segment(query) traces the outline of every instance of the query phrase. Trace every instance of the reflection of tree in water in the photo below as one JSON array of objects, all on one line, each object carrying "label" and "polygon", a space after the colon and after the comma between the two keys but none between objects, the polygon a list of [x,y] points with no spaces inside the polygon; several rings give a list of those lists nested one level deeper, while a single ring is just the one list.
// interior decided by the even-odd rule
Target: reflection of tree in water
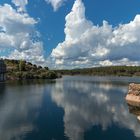
[{"label": "reflection of tree in water", "polygon": [[116,124],[120,127],[121,127],[132,130],[135,134],[135,136],[140,137],[140,126],[134,116],[129,113],[127,107],[126,103],[124,101],[125,94],[127,93],[127,86],[121,86],[117,84],[113,83],[95,82],[90,82],[85,80],[83,81],[77,80],[79,81],[72,81],[72,80],[68,82],[64,80],[65,81],[57,82],[52,92],[52,99],[56,102],[58,106],[63,107],[65,112],[64,118],[65,134],[72,140],[83,140],[84,138],[84,132],[90,128],[90,127],[98,125],[102,126],[103,131],[108,129],[108,127],[115,123]]},{"label": "reflection of tree in water", "polygon": [[2,100],[5,93],[5,83],[0,83],[0,102]]},{"label": "reflection of tree in water", "polygon": [[35,85],[47,85],[45,84],[49,85],[47,84],[52,84],[56,82],[55,80],[51,80],[47,79],[48,80],[42,79],[44,80],[40,79],[35,79],[37,80],[32,79],[30,80],[17,80],[13,82],[14,81],[9,81],[8,84],[8,88],[10,86],[14,87],[15,85],[15,87],[20,86],[24,86],[29,85],[27,86],[32,85],[30,86]]},{"label": "reflection of tree in water", "polygon": [[0,83],[0,93],[3,93],[5,89],[5,83]]}]

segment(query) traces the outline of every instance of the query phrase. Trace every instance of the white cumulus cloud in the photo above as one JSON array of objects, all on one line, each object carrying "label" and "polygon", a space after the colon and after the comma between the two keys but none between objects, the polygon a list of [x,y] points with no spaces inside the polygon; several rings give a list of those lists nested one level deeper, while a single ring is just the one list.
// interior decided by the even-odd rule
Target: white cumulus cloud
[{"label": "white cumulus cloud", "polygon": [[12,0],[13,3],[18,7],[18,11],[22,12],[25,11],[26,11],[26,5],[28,4],[28,0]]},{"label": "white cumulus cloud", "polygon": [[[7,58],[14,59],[23,59],[29,61],[33,63],[38,63],[40,64],[44,62],[43,49],[43,43],[40,41],[38,41],[38,33],[35,29],[35,25],[37,22],[34,18],[30,17],[26,12],[23,13],[19,12],[10,5],[9,4],[5,4],[2,6],[0,6],[0,47],[0,51],[1,53],[4,49],[6,53],[8,52],[10,53],[6,55]],[[8,51],[9,49],[10,51],[10,52]]]},{"label": "white cumulus cloud", "polygon": [[65,40],[57,45],[57,47],[53,50],[51,54],[51,58],[53,62],[53,66],[57,67],[58,68],[62,68],[89,67],[105,65],[139,65],[140,55],[140,15],[136,15],[134,19],[128,23],[126,24],[122,24],[116,27],[112,27],[107,21],[103,21],[103,22],[102,26],[95,25],[91,21],[86,19],[85,14],[85,7],[82,1],[83,0],[76,0],[72,8],[71,12],[67,15],[65,19],[66,21],[64,32],[65,32]]},{"label": "white cumulus cloud", "polygon": [[55,12],[56,10],[57,12],[58,8],[60,8],[66,0],[44,0],[48,3],[51,4]]}]

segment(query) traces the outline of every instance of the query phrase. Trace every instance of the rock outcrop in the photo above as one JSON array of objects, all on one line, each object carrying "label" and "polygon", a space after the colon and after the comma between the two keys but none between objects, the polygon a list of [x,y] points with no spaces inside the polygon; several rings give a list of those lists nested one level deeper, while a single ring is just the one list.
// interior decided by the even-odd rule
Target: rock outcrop
[{"label": "rock outcrop", "polygon": [[136,105],[140,105],[140,84],[135,84],[133,83],[129,85],[129,90],[127,95],[126,96],[126,100],[128,104],[134,105],[138,106]]}]

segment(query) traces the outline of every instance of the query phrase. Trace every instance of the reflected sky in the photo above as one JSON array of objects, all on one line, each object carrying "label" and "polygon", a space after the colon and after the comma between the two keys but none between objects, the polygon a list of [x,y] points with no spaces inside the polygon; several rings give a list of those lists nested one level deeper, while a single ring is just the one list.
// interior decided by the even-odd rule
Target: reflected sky
[{"label": "reflected sky", "polygon": [[44,90],[44,86],[36,85],[18,85],[0,84],[0,90],[1,88],[0,95],[0,140],[18,140],[23,139],[25,134],[28,132],[29,132],[36,128],[35,127],[33,124],[34,119],[38,116],[37,111],[33,109],[39,109],[42,101],[42,94]]},{"label": "reflected sky", "polygon": [[[128,89],[128,84],[132,82],[140,82],[140,78],[116,77],[103,77],[81,76],[66,76],[62,78],[55,81],[29,81],[5,83],[0,83],[0,140],[91,140],[95,139],[94,137],[86,138],[85,136],[89,135],[88,131],[92,131],[91,136],[96,135],[92,132],[98,133],[98,125],[101,129],[101,133],[110,133],[110,129],[114,127],[116,128],[113,137],[118,137],[118,132],[122,132],[119,135],[119,140],[123,140],[124,136],[123,130],[126,130],[127,140],[136,140],[140,139],[140,122],[137,118],[139,112],[139,108],[130,108],[125,101],[124,97],[126,96]],[[96,140],[103,139],[112,140],[116,140],[115,138],[109,137],[103,137],[99,138],[96,138]]]},{"label": "reflected sky", "polygon": [[[115,78],[115,80],[112,79],[114,78],[98,78],[80,77],[74,78],[76,77],[70,77],[70,80],[67,76],[66,78],[56,83],[54,88],[53,88],[51,96],[52,96],[52,100],[59,106],[63,108],[65,113],[64,118],[65,134],[72,140],[83,140],[84,138],[84,133],[89,129],[94,126],[98,126],[99,124],[102,128],[102,132],[103,131],[107,130],[110,126],[114,124],[121,128],[123,128],[128,129],[132,131],[136,137],[140,138],[140,123],[139,123],[134,115],[129,113],[128,107],[124,99],[125,96],[127,92],[128,83],[133,81],[132,78],[124,78],[124,80],[121,78]],[[118,81],[120,80],[121,82]]]}]

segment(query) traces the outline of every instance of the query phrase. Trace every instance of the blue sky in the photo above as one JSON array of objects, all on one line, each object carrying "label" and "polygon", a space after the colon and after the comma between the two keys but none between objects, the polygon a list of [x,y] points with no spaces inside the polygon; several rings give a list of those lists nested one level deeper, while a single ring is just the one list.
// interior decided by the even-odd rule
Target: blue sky
[{"label": "blue sky", "polygon": [[[2,15],[0,19],[0,27],[5,31],[0,31],[0,43],[3,45],[0,45],[0,56],[12,59],[24,59],[32,62],[37,64],[48,65],[52,68],[65,68],[86,67],[90,67],[106,65],[139,65],[139,52],[135,50],[140,49],[139,36],[138,32],[136,33],[140,28],[138,23],[140,17],[135,18],[140,12],[140,1],[138,0],[77,0],[0,0],[0,15]],[[135,57],[132,57],[131,53],[135,53]],[[103,26],[103,21],[107,21],[106,22]],[[76,10],[72,10],[75,6]],[[126,54],[124,50],[128,50]],[[106,35],[105,32],[110,32]],[[108,40],[106,42],[102,40]],[[128,32],[129,28],[131,30]],[[82,37],[85,35],[85,38]],[[68,19],[64,18],[68,17]]]}]

